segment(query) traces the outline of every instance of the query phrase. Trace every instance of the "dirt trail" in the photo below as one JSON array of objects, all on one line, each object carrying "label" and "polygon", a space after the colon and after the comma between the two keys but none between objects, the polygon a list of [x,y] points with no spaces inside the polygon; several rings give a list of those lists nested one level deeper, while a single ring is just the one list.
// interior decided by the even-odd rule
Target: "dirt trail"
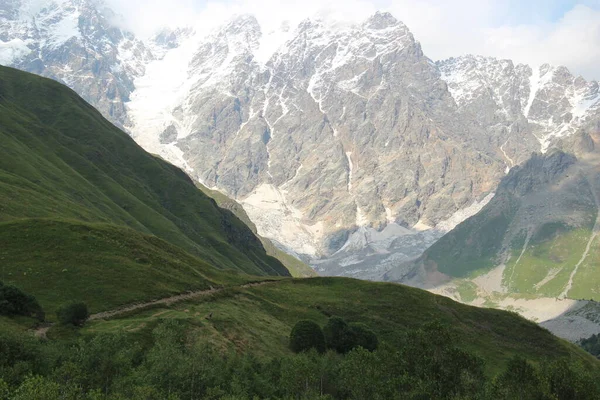
[{"label": "dirt trail", "polygon": [[[88,320],[108,319],[129,312],[142,309],[156,305],[170,305],[179,302],[213,294],[232,288],[249,288],[279,282],[272,280],[265,281],[249,283],[243,285],[217,288],[212,288],[204,290],[188,292],[168,297],[146,302],[133,304],[112,310],[104,311],[99,313],[91,314]],[[42,325],[34,330],[34,336],[41,338],[46,338],[46,334],[53,324],[51,323],[47,323]]]},{"label": "dirt trail", "polygon": [[142,303],[138,303],[116,309],[93,314],[89,318],[89,320],[108,319],[121,314],[148,307],[161,304],[168,305],[179,302],[205,296],[220,292],[228,288],[246,288],[264,285],[269,283],[273,283],[278,281],[264,281],[260,282],[250,283],[238,286],[218,288],[212,288],[204,290],[184,293],[181,294]]}]

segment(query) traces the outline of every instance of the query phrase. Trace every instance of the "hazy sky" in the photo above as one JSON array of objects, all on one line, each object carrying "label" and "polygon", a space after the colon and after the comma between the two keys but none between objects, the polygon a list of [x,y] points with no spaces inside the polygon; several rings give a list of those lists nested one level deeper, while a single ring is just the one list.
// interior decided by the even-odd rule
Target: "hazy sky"
[{"label": "hazy sky", "polygon": [[569,0],[342,0],[319,1],[315,0],[233,0],[221,1],[189,0],[106,0],[114,9],[125,16],[128,27],[142,35],[147,34],[159,26],[169,25],[192,24],[210,27],[234,14],[245,13],[255,14],[263,26],[269,29],[286,19],[296,23],[322,10],[324,2],[328,7],[328,12],[332,12],[345,19],[362,20],[378,10],[388,11],[408,26],[420,42],[426,55],[435,60],[469,53],[494,56],[537,65],[547,62],[557,65],[565,65],[573,72],[586,78],[600,80],[600,0],[575,1]]}]

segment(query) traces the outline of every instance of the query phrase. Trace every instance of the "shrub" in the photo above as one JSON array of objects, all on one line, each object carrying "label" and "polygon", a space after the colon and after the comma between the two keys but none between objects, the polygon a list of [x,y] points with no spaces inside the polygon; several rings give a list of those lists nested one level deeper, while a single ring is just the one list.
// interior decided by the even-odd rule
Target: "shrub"
[{"label": "shrub", "polygon": [[345,353],[351,350],[352,345],[350,336],[350,330],[346,321],[339,317],[330,317],[323,330],[327,346],[327,348],[332,349],[339,353]]},{"label": "shrub", "polygon": [[325,351],[325,339],[321,327],[313,321],[303,320],[296,323],[290,335],[290,349],[296,353],[307,351],[314,348],[316,350],[321,353]]},{"label": "shrub", "polygon": [[365,325],[359,323],[349,324],[350,334],[352,341],[352,348],[360,346],[367,350],[372,351],[376,350],[378,346],[378,339],[375,333]]},{"label": "shrub", "polygon": [[74,302],[63,305],[59,308],[56,313],[58,319],[61,324],[65,325],[69,324],[77,326],[82,326],[89,317],[88,309],[86,304],[82,302]]},{"label": "shrub", "polygon": [[44,314],[42,308],[33,296],[25,293],[17,287],[10,285],[5,285],[0,281],[0,315],[13,316],[19,315],[26,316],[34,316],[39,319],[44,321]]},{"label": "shrub", "polygon": [[10,390],[8,385],[5,381],[0,378],[0,400],[9,400],[10,398]]},{"label": "shrub", "polygon": [[378,339],[374,332],[369,329],[363,324],[356,323],[348,325],[346,321],[339,317],[331,317],[323,330],[327,346],[327,348],[334,350],[339,353],[344,354],[359,346],[373,352],[377,347],[378,343]]}]

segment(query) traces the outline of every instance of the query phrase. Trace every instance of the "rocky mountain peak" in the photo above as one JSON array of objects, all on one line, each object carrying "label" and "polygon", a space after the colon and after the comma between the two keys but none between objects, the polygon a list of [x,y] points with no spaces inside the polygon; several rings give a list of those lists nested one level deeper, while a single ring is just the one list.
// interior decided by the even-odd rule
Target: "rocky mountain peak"
[{"label": "rocky mountain peak", "polygon": [[0,5],[0,62],[52,77],[69,85],[118,125],[125,126],[141,146],[186,169],[193,178],[238,200],[256,224],[261,235],[274,239],[281,247],[315,260],[325,257],[324,270],[333,265],[336,274],[359,274],[373,262],[383,266],[413,255],[439,237],[436,227],[446,231],[487,202],[504,173],[529,158],[532,152],[578,130],[596,126],[598,84],[575,78],[562,69],[544,66],[539,70],[512,61],[471,55],[432,63],[406,26],[388,13],[377,13],[360,22],[337,21],[330,15],[315,15],[296,26],[285,25],[266,33],[253,15],[236,15],[209,33],[184,27],[162,31],[148,41],[142,41],[113,25],[115,16],[90,0],[52,1],[26,22],[8,18],[18,2],[11,0]]},{"label": "rocky mountain peak", "polygon": [[388,12],[377,12],[372,16],[365,21],[364,26],[369,29],[384,29],[401,24],[394,16]]}]

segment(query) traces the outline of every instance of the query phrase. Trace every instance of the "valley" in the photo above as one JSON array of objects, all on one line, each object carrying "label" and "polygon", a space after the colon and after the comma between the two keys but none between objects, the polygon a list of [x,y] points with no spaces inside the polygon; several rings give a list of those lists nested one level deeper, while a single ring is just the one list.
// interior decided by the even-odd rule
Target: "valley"
[{"label": "valley", "polygon": [[[487,56],[462,55],[434,61],[408,26],[387,11],[345,19],[324,11],[298,21],[266,21],[256,14],[232,14],[218,23],[170,26],[143,37],[131,32],[104,0],[8,0],[0,4],[0,348],[11,350],[0,354],[0,399],[26,399],[39,387],[39,399],[328,398],[503,398],[593,398],[600,391],[598,361],[576,345],[600,330],[600,85],[559,66],[525,64]],[[320,345],[303,354],[290,345],[290,333],[307,321]],[[338,323],[340,344],[336,347],[330,325]],[[350,378],[367,365],[366,380]],[[78,308],[86,318],[64,316]],[[356,347],[368,336],[373,348]],[[205,356],[209,363],[200,367],[196,360]]]},{"label": "valley", "polygon": [[[313,266],[319,273],[379,280],[394,267],[418,256],[445,233],[486,205],[506,171],[526,161],[532,153],[559,146],[580,129],[595,129],[600,101],[597,83],[573,76],[563,67],[543,65],[539,68],[481,56],[463,56],[435,62],[430,60],[407,26],[388,13],[377,13],[359,22],[342,22],[321,16],[311,17],[296,27],[284,24],[273,32],[263,32],[262,22],[251,15],[238,15],[218,27],[184,26],[163,31],[145,40],[110,25],[115,16],[91,0],[80,3],[48,0],[48,8],[10,6],[0,19],[6,33],[0,40],[27,41],[29,51],[13,52],[7,64],[44,75],[69,85],[118,126],[124,127],[141,146],[184,169],[194,180],[241,203],[260,234],[281,249]],[[79,15],[91,24],[73,27],[73,31],[45,42],[44,34]],[[61,51],[80,52],[103,67],[95,69],[68,58],[56,57]],[[31,34],[31,18],[44,21],[48,26]],[[91,86],[72,79],[73,72],[94,82]]]}]

